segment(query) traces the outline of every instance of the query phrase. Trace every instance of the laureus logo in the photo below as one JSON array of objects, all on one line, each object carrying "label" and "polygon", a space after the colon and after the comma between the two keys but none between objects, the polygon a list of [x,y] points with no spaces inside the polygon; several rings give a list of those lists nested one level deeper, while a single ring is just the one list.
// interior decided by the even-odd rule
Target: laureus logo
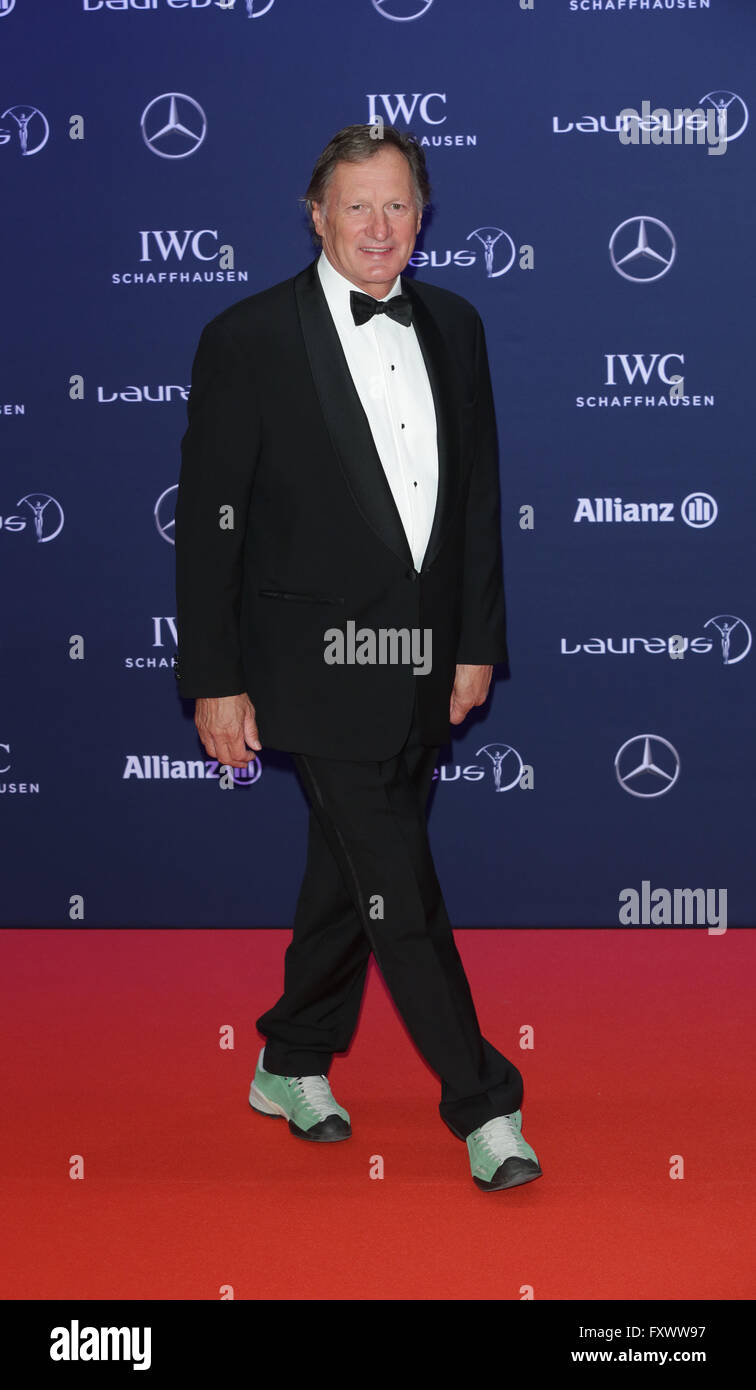
[{"label": "laureus logo", "polygon": [[512,789],[520,783],[524,765],[520,755],[513,747],[505,743],[492,743],[477,750],[476,757],[485,754],[490,760],[495,792],[505,792]]},{"label": "laureus logo", "polygon": [[[474,238],[479,241],[483,249],[484,261],[488,278],[497,278],[507,273],[514,263],[516,252],[515,244],[507,232],[497,227],[482,227],[475,230],[468,235],[467,240]],[[503,258],[505,263],[494,270],[494,248],[496,244],[503,237]]]},{"label": "laureus logo", "polygon": [[36,107],[24,104],[10,106],[0,114],[0,145],[4,146],[13,142],[20,151],[22,156],[34,155],[43,149],[49,139],[49,124],[44,114]]}]

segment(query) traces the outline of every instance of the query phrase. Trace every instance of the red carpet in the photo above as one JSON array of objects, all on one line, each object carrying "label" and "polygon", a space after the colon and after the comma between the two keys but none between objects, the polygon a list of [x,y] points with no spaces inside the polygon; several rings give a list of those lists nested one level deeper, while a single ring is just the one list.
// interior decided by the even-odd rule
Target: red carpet
[{"label": "red carpet", "polygon": [[[459,931],[457,937],[485,1035],[519,1065],[525,1077],[524,1132],[541,1160],[544,1177],[512,1191],[484,1194],[472,1184],[466,1149],[439,1120],[439,1084],[414,1048],[373,965],[351,1054],[334,1060],[330,1084],[352,1116],[353,1139],[323,1146],[297,1141],[284,1123],[250,1111],[246,1096],[260,1045],[253,1020],[280,995],[287,931],[5,931],[1,938],[5,1082],[2,1157],[3,1298],[8,1299],[218,1299],[229,1284],[236,1299],[519,1300],[532,1288],[536,1300],[751,1299],[754,1295],[753,983],[756,936],[752,931],[610,931]],[[219,1030],[230,1023],[236,1032],[234,1051],[219,1049]],[[84,1157],[84,1180],[68,1176],[72,1154]],[[533,1051],[518,1048],[522,1025],[534,1028]],[[668,1177],[674,1155],[684,1160],[683,1180]],[[374,1155],[384,1158],[384,1179],[369,1177]]]}]

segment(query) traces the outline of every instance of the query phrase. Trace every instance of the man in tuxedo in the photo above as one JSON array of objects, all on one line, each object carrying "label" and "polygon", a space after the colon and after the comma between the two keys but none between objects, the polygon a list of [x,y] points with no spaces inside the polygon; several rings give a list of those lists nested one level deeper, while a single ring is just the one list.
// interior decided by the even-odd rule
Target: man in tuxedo
[{"label": "man in tuxedo", "polygon": [[180,695],[196,699],[195,723],[207,753],[225,766],[243,768],[266,745],[290,752],[310,806],[307,862],[285,964],[283,995],[256,1023],[265,1038],[248,1098],[258,1112],[286,1117],[293,1135],[327,1143],[351,1136],[350,1113],[334,1099],[327,1076],[335,1053],[347,1050],[355,1028],[371,951],[416,1047],[441,1079],[440,1116],[467,1145],[472,1178],[486,1192],[516,1186],[541,1175],[536,1155],[521,1133],[522,1078],[518,1070],[482,1036],[434,868],[427,834],[426,807],[439,745],[487,695],[494,665],[506,658],[496,426],[483,326],[474,306],[451,292],[404,277],[430,194],[424,155],[416,139],[389,127],[350,126],[337,133],[318,159],[304,200],[321,253],[294,277],[231,305],[204,327],[194,360],[175,524]]}]

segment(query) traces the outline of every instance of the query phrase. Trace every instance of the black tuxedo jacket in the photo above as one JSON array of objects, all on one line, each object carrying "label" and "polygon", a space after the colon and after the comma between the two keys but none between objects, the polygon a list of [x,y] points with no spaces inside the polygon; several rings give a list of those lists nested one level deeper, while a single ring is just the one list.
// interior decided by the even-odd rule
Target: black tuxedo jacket
[{"label": "black tuxedo jacket", "polygon": [[[313,262],[296,276],[230,306],[204,327],[194,359],[175,520],[179,692],[184,698],[248,693],[254,703],[262,746],[343,759],[384,759],[398,752],[408,732],[416,691],[421,737],[432,746],[449,739],[449,703],[456,663],[491,664],[506,660],[496,424],[483,327],[475,307],[452,292],[402,277],[430,381],[436,411],[439,471],[436,511],[426,554],[418,572]],[[428,674],[415,675],[411,664],[327,665],[325,633],[352,623],[359,629],[430,629],[432,665]]]}]

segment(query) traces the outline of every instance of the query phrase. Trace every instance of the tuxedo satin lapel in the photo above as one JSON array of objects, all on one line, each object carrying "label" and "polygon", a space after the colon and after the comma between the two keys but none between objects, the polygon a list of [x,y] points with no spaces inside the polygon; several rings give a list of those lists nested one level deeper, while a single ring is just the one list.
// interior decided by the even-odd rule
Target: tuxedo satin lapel
[{"label": "tuxedo satin lapel", "polygon": [[403,525],[375,445],[369,423],[350,373],[314,262],[294,278],[294,286],[300,320],[310,366],[326,423],[344,476],[357,507],[367,523],[388,547],[411,567],[414,563]]},{"label": "tuxedo satin lapel", "polygon": [[401,277],[402,290],[410,296],[413,308],[413,322],[424,360],[434,401],[437,426],[438,482],[436,505],[431,532],[422,565],[422,570],[426,570],[438,552],[453,509],[458,475],[457,452],[458,423],[454,407],[456,391],[452,368],[442,335],[435,320],[414,288],[411,279]]}]

